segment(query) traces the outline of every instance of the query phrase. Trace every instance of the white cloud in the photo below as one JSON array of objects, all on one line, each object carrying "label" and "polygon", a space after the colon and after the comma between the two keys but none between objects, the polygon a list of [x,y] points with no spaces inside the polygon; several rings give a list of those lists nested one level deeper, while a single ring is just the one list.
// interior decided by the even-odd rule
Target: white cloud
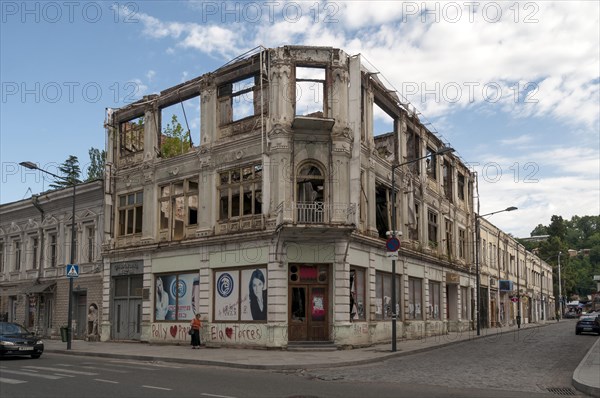
[{"label": "white cloud", "polygon": [[479,176],[479,191],[481,199],[481,214],[513,206],[519,207],[519,211],[495,216],[491,221],[504,230],[518,236],[529,236],[529,232],[539,223],[548,224],[552,215],[557,214],[567,218],[577,215],[587,215],[600,214],[600,158],[596,149],[575,146],[541,150],[532,150],[519,156],[512,157],[504,157],[497,154],[482,155],[487,160],[475,168]]},{"label": "white cloud", "polygon": [[[244,47],[240,45],[244,39],[243,29],[238,28],[234,30],[221,27],[216,25],[191,23],[169,22],[164,22],[154,17],[144,13],[140,13],[136,15],[142,23],[143,27],[142,33],[148,37],[156,39],[161,39],[170,38],[177,41],[176,45],[185,49],[192,48],[208,54],[217,54],[223,57],[229,58],[244,51]],[[174,51],[170,46],[167,50],[168,53]]]},{"label": "white cloud", "polygon": [[502,145],[519,145],[526,144],[532,142],[534,138],[531,134],[525,134],[520,136],[512,138],[504,139],[503,139],[499,141]]},{"label": "white cloud", "polygon": [[[299,2],[303,17],[296,21],[284,20],[281,11],[289,2],[278,2],[273,24],[264,13],[261,23],[223,25],[165,22],[148,15],[143,18],[144,34],[153,39],[166,41],[169,48],[192,49],[228,60],[260,44],[271,47],[289,44],[340,47],[351,55],[360,53],[365,61],[370,61],[395,88],[405,93],[410,89],[416,90],[409,98],[425,117],[438,119],[437,128],[448,126],[450,115],[466,110],[472,115],[501,114],[508,120],[519,118],[555,119],[570,127],[562,136],[562,147],[548,148],[548,139],[545,131],[527,133],[488,142],[473,140],[470,150],[478,155],[475,161],[498,162],[504,173],[497,183],[480,183],[483,213],[516,204],[520,211],[495,215],[491,221],[518,236],[527,235],[539,223],[547,223],[553,214],[569,217],[575,214],[599,213],[599,167],[598,134],[600,91],[600,66],[598,28],[600,24],[600,2],[481,2],[471,15],[463,6],[460,19],[453,21],[449,3],[439,2],[426,3],[429,9],[438,7],[438,22],[435,14],[420,15],[424,2],[353,2]],[[499,5],[502,17],[498,22],[489,21]],[[499,153],[507,147],[514,149],[509,156]],[[500,89],[501,97],[493,98],[494,88]],[[540,181],[536,183],[523,181],[528,176]],[[492,144],[498,144],[491,153],[485,153]]]}]

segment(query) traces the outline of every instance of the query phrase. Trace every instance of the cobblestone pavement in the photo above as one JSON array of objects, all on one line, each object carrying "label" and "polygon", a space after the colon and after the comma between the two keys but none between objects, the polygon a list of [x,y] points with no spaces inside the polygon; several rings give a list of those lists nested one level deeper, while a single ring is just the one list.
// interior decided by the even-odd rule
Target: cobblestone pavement
[{"label": "cobblestone pavement", "polygon": [[[598,337],[590,335],[576,336],[574,332],[575,321],[564,321],[541,328],[522,329],[486,338],[451,345],[434,350],[387,360],[383,363],[339,368],[309,370],[301,373],[303,377],[332,381],[354,381],[392,383],[413,383],[424,385],[445,386],[450,388],[483,389],[530,392],[548,392],[552,389],[571,389],[574,396],[585,396],[570,386],[573,372],[582,358],[595,342]],[[486,332],[493,335],[493,328]]]}]

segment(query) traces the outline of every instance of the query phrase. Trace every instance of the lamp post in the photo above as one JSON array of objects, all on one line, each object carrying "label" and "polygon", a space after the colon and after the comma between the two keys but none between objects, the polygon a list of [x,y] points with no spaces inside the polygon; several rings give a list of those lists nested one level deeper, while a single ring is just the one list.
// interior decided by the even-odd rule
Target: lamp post
[{"label": "lamp post", "polygon": [[[541,270],[541,279],[540,283],[541,287],[541,315],[542,321],[545,321],[547,317],[544,298],[544,285],[545,271]],[[540,266],[541,268],[541,263]]]},{"label": "lamp post", "polygon": [[[480,309],[481,305],[480,288],[480,269],[479,265],[480,249],[480,218],[503,212],[513,211],[519,208],[512,206],[505,209],[488,213],[481,215],[475,214],[475,222],[476,242],[475,246],[476,250],[475,256],[476,268],[476,281],[477,301],[476,322],[476,326],[477,336],[481,335],[480,334]],[[478,206],[479,208],[479,201]]]},{"label": "lamp post", "polygon": [[[391,169],[392,173],[392,227],[391,236],[394,237],[398,234],[398,229],[396,223],[396,207],[395,190],[396,192],[395,183],[395,170],[404,165],[410,164],[429,157],[447,153],[454,152],[454,149],[450,147],[444,147],[435,152],[400,164],[392,165]],[[396,261],[395,257],[392,257],[392,283],[391,287],[392,291],[392,296],[391,298],[393,311],[392,312],[392,352],[396,352],[396,337],[397,333],[396,328],[397,313],[396,282],[395,275],[396,277]]]},{"label": "lamp post", "polygon": [[559,250],[558,257],[558,267],[559,273],[558,277],[559,291],[559,320],[561,319],[563,314],[562,297],[561,275],[561,268],[560,259],[561,253]]},{"label": "lamp post", "polygon": [[[70,262],[72,266],[75,259],[75,216],[76,194],[76,184],[77,180],[71,181],[67,178],[55,174],[39,167],[34,162],[26,161],[19,164],[28,169],[37,170],[67,182],[71,182],[73,187],[72,194],[72,214],[71,237],[71,241]],[[73,283],[73,278],[69,277],[68,307],[67,342],[67,350],[71,350],[72,334],[71,330],[72,326],[72,305]]]},{"label": "lamp post", "polygon": [[545,259],[544,262],[547,261],[555,256],[559,257],[558,258],[558,288],[559,292],[558,296],[559,306],[559,313],[557,321],[561,319],[563,314],[562,297],[562,293],[561,272],[561,268],[560,257],[563,253],[559,250],[558,254],[553,255]]}]

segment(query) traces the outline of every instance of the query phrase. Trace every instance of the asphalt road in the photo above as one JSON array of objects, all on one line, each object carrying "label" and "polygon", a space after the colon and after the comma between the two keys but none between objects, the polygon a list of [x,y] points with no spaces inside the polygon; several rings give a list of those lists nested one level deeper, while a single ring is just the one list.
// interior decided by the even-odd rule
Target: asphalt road
[{"label": "asphalt road", "polygon": [[521,394],[538,394],[585,396],[570,386],[573,372],[598,337],[594,335],[575,335],[575,320],[564,320],[547,326],[494,335],[493,329],[484,330],[492,336],[487,338],[468,341],[413,355],[388,360],[384,363],[335,369],[321,369],[304,372],[302,377],[323,380],[333,380],[340,384],[347,382],[410,384],[462,392],[464,396],[488,396],[494,393],[500,393],[507,397],[517,396]]},{"label": "asphalt road", "polygon": [[555,397],[547,388],[570,389],[572,396],[583,396],[570,386],[572,372],[597,337],[593,336],[574,336],[574,322],[564,321],[559,324],[483,339],[470,341],[366,366],[305,370],[298,372],[254,371],[195,365],[180,365],[172,363],[132,361],[45,353],[40,359],[18,358],[0,360],[0,391],[2,398],[33,397],[213,397],[219,398],[264,397],[338,397],[343,398],[364,397]]}]

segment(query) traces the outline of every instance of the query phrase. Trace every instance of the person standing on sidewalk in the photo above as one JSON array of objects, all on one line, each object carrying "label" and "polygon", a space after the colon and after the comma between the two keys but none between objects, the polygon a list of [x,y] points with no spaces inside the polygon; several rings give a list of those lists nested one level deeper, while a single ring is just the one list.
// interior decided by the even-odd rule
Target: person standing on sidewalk
[{"label": "person standing on sidewalk", "polygon": [[201,314],[197,312],[194,319],[192,319],[191,324],[192,335],[191,336],[191,341],[192,349],[199,349],[201,344],[200,337],[200,332],[202,325],[201,319]]}]

